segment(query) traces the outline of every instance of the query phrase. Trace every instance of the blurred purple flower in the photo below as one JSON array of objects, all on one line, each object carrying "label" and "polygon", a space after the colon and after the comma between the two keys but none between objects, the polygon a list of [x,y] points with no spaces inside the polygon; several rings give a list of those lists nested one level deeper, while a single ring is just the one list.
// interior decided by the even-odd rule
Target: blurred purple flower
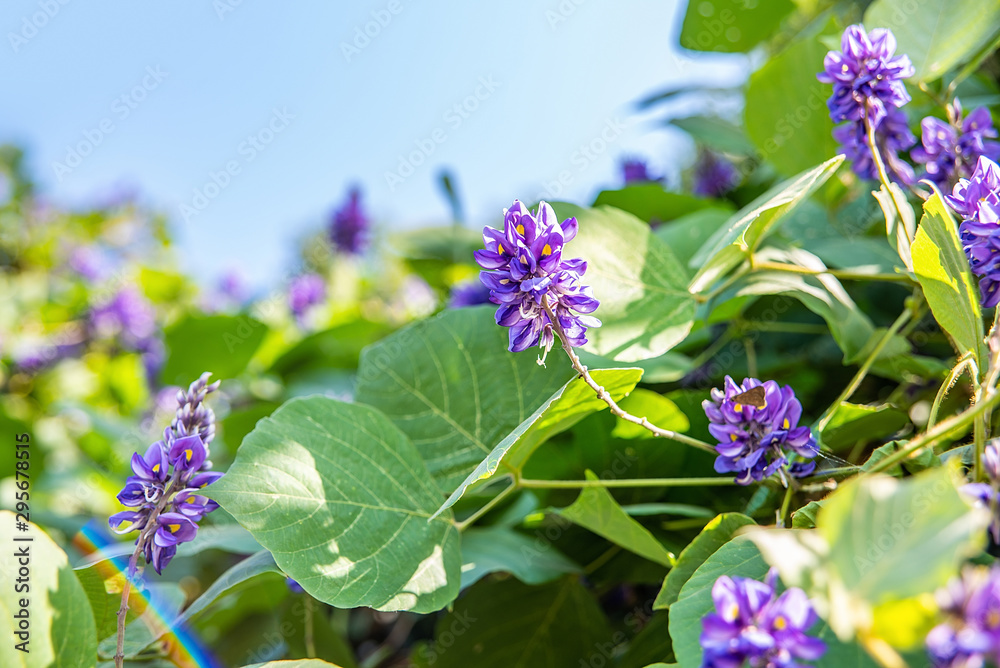
[{"label": "blurred purple flower", "polygon": [[806,634],[818,618],[803,589],[789,588],[779,597],[774,596],[778,573],[771,568],[764,583],[749,578],[722,576],[717,579],[712,589],[715,612],[707,614],[702,620],[703,631],[699,639],[704,652],[702,668],[738,668],[746,664],[760,668],[793,668],[801,666],[798,660],[818,660],[826,652],[826,644],[821,640]]},{"label": "blurred purple flower", "polygon": [[[875,134],[877,146],[891,180],[902,185],[912,185],[916,180],[913,168],[898,156],[900,151],[906,151],[916,143],[916,139],[910,130],[905,112],[895,109],[891,109],[876,130]],[[878,181],[879,175],[868,142],[867,133],[863,124],[844,124],[834,129],[833,136],[840,145],[839,153],[843,154],[851,163],[853,171],[863,179]]]},{"label": "blurred purple flower", "polygon": [[962,486],[961,491],[972,498],[980,505],[990,512],[991,519],[989,530],[994,543],[1000,544],[1000,441],[994,439],[986,444],[984,450],[982,458],[982,465],[988,481],[984,483],[969,483]]},{"label": "blurred purple flower", "polygon": [[72,271],[89,282],[94,282],[103,278],[107,273],[106,269],[107,261],[103,254],[96,248],[92,246],[81,245],[73,248],[68,259],[68,265]]},{"label": "blurred purple flower", "polygon": [[662,181],[662,177],[653,176],[644,160],[633,158],[622,160],[621,166],[624,183],[628,185],[637,183],[658,182]]},{"label": "blurred purple flower", "polygon": [[310,308],[322,302],[326,296],[326,283],[323,277],[310,273],[301,275],[293,279],[290,285],[288,296],[290,309],[297,319],[301,321]]},{"label": "blurred purple flower", "polygon": [[[711,400],[703,400],[703,408],[710,422],[709,431],[718,442],[716,449],[719,454],[715,463],[715,470],[720,473],[735,472],[737,484],[747,485],[752,481],[759,481],[779,471],[786,471],[795,478],[811,474],[816,466],[812,460],[819,452],[809,426],[798,426],[803,408],[789,385],[782,388],[773,380],[762,382],[753,378],[744,379],[743,385],[737,385],[730,376],[725,376],[724,390],[712,389]],[[764,406],[759,407],[735,401],[733,397],[761,386],[764,391]],[[790,461],[790,455],[795,455],[803,461]]]},{"label": "blurred purple flower", "polygon": [[958,229],[972,273],[980,277],[979,285],[982,305],[989,309],[1000,303],[1000,166],[988,158],[981,156],[970,178],[958,180],[951,195],[945,197],[948,204],[964,218]]},{"label": "blurred purple flower", "polygon": [[339,252],[352,255],[358,255],[364,252],[369,242],[370,226],[370,220],[362,208],[361,203],[361,192],[359,188],[353,186],[349,191],[347,200],[333,215],[329,231],[329,237],[334,246]]},{"label": "blurred purple flower", "polygon": [[452,288],[448,304],[450,308],[457,308],[466,307],[490,303],[490,290],[480,281],[457,285]]},{"label": "blurred purple flower", "polygon": [[539,203],[537,214],[532,214],[520,201],[516,201],[504,214],[504,228],[502,232],[486,226],[483,233],[485,249],[473,253],[477,262],[484,270],[479,276],[490,292],[490,301],[499,305],[495,318],[498,324],[509,328],[509,351],[519,352],[538,344],[544,349],[543,360],[555,341],[554,327],[545,309],[549,308],[558,320],[571,346],[583,346],[587,341],[585,335],[587,328],[600,326],[600,321],[588,315],[596,310],[599,304],[588,287],[579,283],[586,270],[586,262],[580,259],[564,260],[562,256],[563,245],[576,236],[578,224],[574,217],[559,223],[551,206],[544,202]]},{"label": "blurred purple flower", "polygon": [[94,338],[115,340],[128,350],[141,351],[156,334],[155,310],[142,294],[133,287],[126,287],[114,295],[110,300],[91,309],[89,317],[90,332]]},{"label": "blurred purple flower", "polygon": [[995,666],[1000,660],[1000,567],[995,565],[991,567],[966,567],[960,576],[937,592],[938,605],[947,618],[945,622],[933,628],[926,637],[925,644],[933,668],[969,668],[983,666],[988,662]]},{"label": "blurred purple flower", "polygon": [[866,119],[875,127],[879,125],[891,109],[903,106],[911,99],[902,80],[914,75],[914,69],[907,55],[895,56],[896,40],[891,30],[879,28],[866,33],[863,24],[849,26],[842,35],[841,51],[830,51],[824,61],[824,71],[816,77],[822,82],[833,84],[833,93],[827,103],[833,123],[848,121],[863,123]]},{"label": "blurred purple flower", "polygon": [[956,99],[947,111],[952,123],[933,117],[925,117],[921,123],[922,133],[922,144],[913,150],[911,154],[915,162],[926,164],[926,177],[941,187],[946,187],[955,176],[968,178],[981,156],[985,156],[995,161],[1000,157],[1000,143],[988,140],[998,136],[988,109],[984,107],[977,108],[963,119],[960,101]]},{"label": "blurred purple flower", "polygon": [[716,198],[720,197],[734,188],[739,183],[739,175],[733,164],[725,158],[710,151],[702,151],[699,156],[694,166],[692,193],[699,196]]}]

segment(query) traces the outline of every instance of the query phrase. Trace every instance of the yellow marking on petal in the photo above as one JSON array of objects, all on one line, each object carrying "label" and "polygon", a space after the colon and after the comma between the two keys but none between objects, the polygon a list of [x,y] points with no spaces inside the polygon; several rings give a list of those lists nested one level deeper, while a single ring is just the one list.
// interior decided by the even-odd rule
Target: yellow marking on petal
[{"label": "yellow marking on petal", "polygon": [[505,253],[503,246],[498,242],[497,246],[498,250],[498,253],[501,254]]},{"label": "yellow marking on petal", "polygon": [[522,235],[526,234],[525,233],[525,230],[523,225],[519,224],[516,227],[517,232]]},{"label": "yellow marking on petal", "polygon": [[739,606],[737,603],[733,603],[727,610],[725,616],[726,620],[731,622],[738,618],[739,614]]},{"label": "yellow marking on petal", "polygon": [[733,442],[737,440],[737,435],[735,434],[731,434],[730,437]]},{"label": "yellow marking on petal", "polygon": [[193,451],[191,449],[187,449],[183,452],[185,452],[185,456],[187,461],[191,461],[193,455]]},{"label": "yellow marking on petal", "polygon": [[154,472],[158,472],[160,468],[161,464],[157,464],[152,467],[152,471]]},{"label": "yellow marking on petal", "polygon": [[551,245],[547,244],[543,247],[541,255],[543,256],[550,255],[552,252]]},{"label": "yellow marking on petal", "polygon": [[168,525],[168,528],[171,533],[173,533],[179,530],[181,526],[182,525],[176,524],[170,524],[172,525]]},{"label": "yellow marking on petal", "polygon": [[785,429],[789,429],[790,427],[790,423],[787,417],[783,421],[783,428]]},{"label": "yellow marking on petal", "polygon": [[786,619],[780,615],[774,619],[774,628],[780,631],[785,629],[788,625]]},{"label": "yellow marking on petal", "polygon": [[741,404],[737,403],[733,405],[733,410],[738,413],[742,413],[743,407]]}]

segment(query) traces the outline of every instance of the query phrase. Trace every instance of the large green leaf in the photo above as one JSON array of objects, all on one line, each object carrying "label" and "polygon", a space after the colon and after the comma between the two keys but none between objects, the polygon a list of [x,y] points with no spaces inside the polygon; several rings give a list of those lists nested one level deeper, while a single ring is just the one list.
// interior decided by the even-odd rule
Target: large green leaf
[{"label": "large green leaf", "polygon": [[667,191],[660,184],[633,184],[619,190],[608,190],[600,192],[594,202],[594,206],[610,206],[627,212],[646,222],[656,221],[661,222],[670,221],[703,209],[714,207],[715,203],[711,200],[700,198],[687,194]]},{"label": "large green leaf", "polygon": [[691,0],[688,4],[681,29],[680,42],[682,47],[693,50],[734,53],[748,51],[762,41],[774,35],[785,16],[796,7],[791,0],[770,0],[766,2],[733,2],[729,0]]},{"label": "large green leaf", "polygon": [[750,155],[754,153],[754,147],[752,143],[747,137],[744,129],[728,121],[716,116],[700,115],[688,116],[690,117],[671,118],[668,123],[678,128],[690,135],[693,140],[700,144],[724,153]]},{"label": "large green leaf", "polygon": [[874,406],[853,404],[843,401],[836,409],[821,433],[821,442],[834,451],[855,446],[860,441],[876,441],[894,433],[908,423],[908,416],[903,412],[886,404]]},{"label": "large green leaf", "polygon": [[276,565],[273,556],[267,551],[263,550],[243,560],[230,568],[221,575],[193,602],[187,607],[172,626],[177,627],[184,625],[214,602],[227,591],[253,578],[266,573],[277,573],[282,574]]},{"label": "large green leaf", "polygon": [[164,332],[168,355],[160,377],[164,383],[186,386],[206,371],[212,372],[218,379],[232,378],[244,370],[263,340],[267,328],[264,324],[248,316],[213,315],[209,316],[189,316]]},{"label": "large green leaf", "polygon": [[507,330],[494,324],[494,306],[451,310],[409,326],[363,351],[358,376],[357,400],[380,409],[411,438],[437,485],[446,493],[452,492],[504,437],[525,420],[574,374],[559,350],[553,350],[547,368],[538,366],[533,352],[511,353],[507,351]]},{"label": "large green leaf", "polygon": [[417,650],[415,658],[419,665],[432,665],[436,668],[525,668],[539,666],[550,668],[577,668],[588,663],[598,650],[599,644],[610,641],[611,633],[603,614],[596,602],[573,576],[556,582],[533,587],[513,581],[479,583],[455,603],[453,611],[438,620],[435,642]]},{"label": "large green leaf", "polygon": [[459,588],[460,553],[458,535],[449,512],[433,521],[428,521],[438,505],[438,492],[412,443],[380,412],[364,406],[347,404],[325,397],[291,399],[245,438],[228,473],[207,491],[272,553],[279,567],[315,598],[339,607],[368,606],[388,610],[434,611],[454,600]]},{"label": "large green leaf", "polygon": [[795,175],[837,153],[837,144],[831,135],[834,127],[824,101],[830,95],[829,87],[816,79],[816,72],[828,50],[818,37],[811,37],[791,44],[780,53],[766,61],[763,66],[751,75],[746,95],[745,121],[748,134],[762,154],[784,175]]},{"label": "large green leaf", "polygon": [[[66,554],[35,524],[29,522],[27,531],[15,532],[15,513],[3,509],[0,513],[0,539],[4,548],[0,561],[0,610],[3,620],[0,624],[0,664],[7,668],[45,668],[52,665],[61,668],[89,668],[95,664],[97,655],[95,622],[87,596],[69,564]],[[22,651],[17,648],[20,643],[24,643]]]},{"label": "large green leaf", "polygon": [[702,564],[723,545],[730,541],[737,530],[745,526],[756,524],[751,518],[739,513],[725,513],[716,517],[706,525],[701,532],[680,554],[675,565],[664,580],[663,586],[656,598],[653,606],[654,610],[669,608],[677,599],[682,587]]},{"label": "large green leaf", "polygon": [[821,164],[773,187],[734,215],[728,224],[722,227],[704,244],[690,261],[689,266],[699,268],[690,286],[691,292],[701,292],[744,260],[786,215],[830,178],[844,160],[843,156],[837,156]]},{"label": "large green leaf", "polygon": [[864,13],[864,26],[869,29],[880,27],[892,29],[898,43],[896,54],[908,54],[916,70],[915,78],[924,81],[933,81],[956,66],[971,58],[996,35],[1000,27],[1000,0],[922,0],[918,3],[911,0],[875,0]]},{"label": "large green leaf", "polygon": [[489,573],[498,572],[509,572],[526,584],[540,584],[557,578],[563,575],[580,571],[579,566],[562,554],[546,540],[538,540],[508,528],[492,526],[484,528],[469,528],[462,533],[462,588],[468,587]]},{"label": "large green leaf", "polygon": [[554,207],[560,219],[575,216],[579,221],[579,235],[564,248],[564,256],[583,258],[589,264],[583,282],[591,286],[601,305],[596,314],[604,324],[587,332],[589,342],[585,349],[596,354],[621,361],[634,362],[662,355],[684,339],[692,327],[696,304],[686,287],[688,275],[670,249],[653,234],[648,225],[625,212],[609,207],[586,209],[559,202]]},{"label": "large green leaf", "polygon": [[727,222],[732,214],[732,210],[712,207],[691,213],[666,224],[657,227],[654,234],[670,248],[678,259],[689,271],[690,275],[694,276],[694,270],[687,267],[688,263],[702,245],[723,225]]},{"label": "large green leaf", "polygon": [[985,537],[986,512],[971,509],[955,488],[949,467],[936,467],[901,481],[887,476],[868,476],[849,482],[827,498],[818,512],[815,530],[758,529],[748,534],[772,565],[776,566],[787,584],[805,588],[840,638],[852,637],[860,624],[863,629],[876,606],[932,592],[954,576],[962,560],[979,549]]},{"label": "large green leaf", "polygon": [[955,343],[960,355],[972,354],[981,370],[988,364],[979,294],[953,220],[940,195],[936,193],[924,203],[924,215],[920,223],[912,248],[913,267],[935,319]]},{"label": "large green leaf", "polygon": [[[607,406],[580,377],[571,380],[559,389],[505,437],[475,468],[440,507],[439,512],[452,506],[462,497],[471,485],[493,477],[501,467],[507,472],[520,471],[533,452],[546,440],[553,435],[567,429],[588,415],[608,408]],[[634,389],[642,376],[641,369],[626,368],[622,369],[598,369],[591,372],[592,378],[607,390],[616,401],[621,399]]]},{"label": "large green leaf", "polygon": [[313,370],[319,367],[332,368],[356,369],[361,351],[366,346],[376,341],[388,333],[388,329],[384,324],[358,319],[309,335],[282,354],[272,365],[270,370],[282,376],[287,377],[297,372]]},{"label": "large green leaf", "polygon": [[[605,487],[588,487],[583,489],[572,505],[555,511],[559,516],[593,532],[609,541],[645,558],[668,567],[674,564],[676,558],[646,528],[627,514]],[[600,479],[593,473],[587,470],[586,476],[588,480],[595,481]]]},{"label": "large green leaf", "polygon": [[335,665],[318,659],[299,659],[295,660],[285,660],[254,664],[246,666],[245,668],[339,668]]}]

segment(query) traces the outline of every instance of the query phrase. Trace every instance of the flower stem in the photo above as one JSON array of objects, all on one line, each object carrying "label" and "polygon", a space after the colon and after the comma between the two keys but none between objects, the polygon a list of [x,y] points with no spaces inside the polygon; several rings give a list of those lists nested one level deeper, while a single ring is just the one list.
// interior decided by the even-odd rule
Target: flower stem
[{"label": "flower stem", "polygon": [[767,261],[755,261],[754,268],[758,269],[792,273],[812,276],[829,275],[842,280],[862,280],[896,282],[915,284],[914,280],[910,275],[903,273],[894,274],[886,273],[871,273],[847,270],[828,269],[822,270],[813,269],[792,264]]},{"label": "flower stem", "polygon": [[627,421],[643,427],[658,437],[670,439],[717,455],[716,449],[706,442],[669,430],[661,428],[649,422],[647,418],[634,416],[620,408],[608,391],[593,379],[586,366],[582,364],[578,356],[570,344],[558,319],[553,312],[547,301],[543,301],[543,307],[573,367],[584,381],[610,409],[613,414]]},{"label": "flower stem", "polygon": [[905,223],[906,219],[902,210],[892,191],[892,184],[889,178],[888,173],[877,146],[875,131],[875,127],[870,120],[870,108],[866,105],[864,124],[866,129],[867,139],[872,157],[877,169],[880,180],[887,193],[892,200],[898,216],[898,224],[903,226],[908,240],[911,244],[913,240],[910,236],[910,232]]},{"label": "flower stem", "polygon": [[456,523],[456,526],[460,532],[465,529],[491,510],[510,494],[520,488],[516,481],[504,489],[466,519]]},{"label": "flower stem", "polygon": [[822,431],[830,421],[840,405],[851,397],[888,343],[903,327],[912,317],[912,312],[911,308],[906,308],[882,337],[870,353],[852,380],[839,396],[831,405],[817,423],[818,430]]},{"label": "flower stem", "polygon": [[729,486],[737,484],[733,478],[709,477],[693,478],[663,478],[604,480],[545,480],[523,479],[519,480],[519,486],[523,488],[548,489],[575,489],[596,487],[603,488],[671,487],[708,486],[712,485],[723,486]]},{"label": "flower stem", "polygon": [[314,658],[317,656],[314,635],[314,610],[315,600],[310,596],[306,595],[306,599],[304,603],[304,642],[306,654],[306,658]]}]

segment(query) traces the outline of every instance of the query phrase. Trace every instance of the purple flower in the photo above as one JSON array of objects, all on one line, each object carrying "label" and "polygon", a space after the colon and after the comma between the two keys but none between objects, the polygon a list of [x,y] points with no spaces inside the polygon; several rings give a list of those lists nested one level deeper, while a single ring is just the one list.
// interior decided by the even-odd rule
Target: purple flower
[{"label": "purple flower", "polygon": [[291,592],[299,594],[304,593],[304,588],[295,580],[286,576],[286,585]]},{"label": "purple flower", "polygon": [[458,308],[490,303],[490,290],[480,281],[458,285],[452,287],[448,306],[451,308]]},{"label": "purple flower", "polygon": [[764,583],[748,578],[722,576],[717,579],[711,592],[716,611],[702,618],[703,631],[700,637],[700,643],[704,651],[702,668],[739,668],[749,661],[750,665],[760,668],[795,668],[802,665],[796,660],[817,661],[824,653],[827,647],[822,640],[806,635],[807,631],[818,619],[805,593],[800,589],[792,587],[776,598],[774,593],[778,574],[772,568]]},{"label": "purple flower", "polygon": [[944,197],[948,203],[964,219],[959,228],[963,247],[973,273],[980,277],[979,287],[983,306],[990,309],[1000,303],[1000,167],[988,158],[981,156],[970,178],[958,180],[951,195]]},{"label": "purple flower", "polygon": [[982,666],[988,661],[995,665],[1000,659],[1000,567],[995,566],[988,568],[978,568],[968,567],[946,587],[938,591],[937,598],[940,609],[946,616],[946,621],[932,629],[927,636],[925,642],[928,655],[934,668],[968,668]]},{"label": "purple flower", "polygon": [[129,350],[140,351],[149,345],[149,341],[154,338],[156,331],[155,312],[151,304],[134,288],[126,287],[113,296],[110,300],[91,309],[89,321],[92,336],[99,339],[113,339]]},{"label": "purple flower", "polygon": [[833,84],[833,93],[827,102],[832,120],[837,124],[844,121],[861,122],[867,121],[877,128],[891,108],[899,108],[911,100],[902,81],[914,74],[914,69],[907,55],[894,56],[896,41],[891,30],[879,28],[867,33],[861,24],[849,26],[842,35],[841,51],[830,51],[824,59],[824,71],[817,76],[821,82]]},{"label": "purple flower", "polygon": [[[719,454],[715,462],[715,470],[720,473],[737,472],[735,480],[738,484],[747,485],[753,480],[760,481],[776,472],[801,477],[811,474],[815,467],[814,461],[791,461],[790,454],[802,460],[812,460],[819,452],[809,426],[797,426],[803,410],[791,387],[780,388],[774,380],[764,382],[751,378],[744,379],[743,385],[737,385],[730,376],[726,376],[723,390],[715,389],[711,390],[711,400],[703,401],[703,408],[710,422],[709,431],[718,442],[716,449]],[[757,387],[764,387],[764,407],[759,407],[737,402],[732,398]]]},{"label": "purple flower", "polygon": [[99,250],[93,246],[76,246],[71,252],[68,261],[68,265],[76,274],[90,282],[94,282],[103,278],[106,274],[107,260]]},{"label": "purple flower", "polygon": [[[910,130],[905,112],[892,108],[875,131],[876,145],[883,159],[889,176],[892,181],[904,185],[912,185],[916,179],[912,167],[898,156],[898,152],[907,150],[916,143],[916,139]],[[862,178],[875,181],[880,179],[869,145],[865,126],[861,123],[851,123],[834,128],[833,135],[840,145],[839,153],[843,154],[851,163],[853,171]]]},{"label": "purple flower", "polygon": [[992,519],[989,528],[994,543],[1000,544],[1000,441],[994,439],[986,444],[981,461],[989,483],[970,483],[962,486],[961,491],[972,498],[980,505],[989,510]]},{"label": "purple flower", "polygon": [[925,117],[921,123],[922,133],[922,144],[912,151],[912,156],[915,161],[926,165],[926,177],[940,186],[947,186],[955,176],[968,177],[981,155],[996,160],[1000,155],[1000,143],[987,140],[998,136],[988,109],[984,107],[977,108],[963,120],[960,102],[957,98],[947,110],[951,123],[934,117]]},{"label": "purple flower", "polygon": [[205,373],[186,390],[176,390],[177,409],[171,425],[164,432],[163,440],[152,444],[142,456],[134,452],[131,462],[133,473],[118,496],[122,504],[135,510],[119,512],[109,517],[109,525],[118,534],[141,531],[135,543],[141,546],[147,563],[160,573],[173,557],[179,544],[193,539],[197,530],[196,522],[217,508],[219,504],[196,492],[222,476],[210,471],[211,464],[207,445],[215,436],[215,415],[204,403],[205,396],[218,388],[219,383],[208,383],[210,373]]},{"label": "purple flower", "polygon": [[289,289],[288,298],[290,307],[297,320],[301,321],[310,308],[322,302],[326,296],[326,282],[320,275],[310,273],[301,275],[292,280]]},{"label": "purple flower", "polygon": [[583,346],[587,341],[585,335],[587,328],[600,326],[600,321],[588,315],[596,310],[599,304],[588,287],[579,283],[586,270],[586,262],[579,259],[562,259],[563,245],[577,235],[578,223],[574,217],[559,223],[551,206],[541,201],[536,215],[529,212],[520,201],[515,201],[511,208],[505,211],[504,229],[500,231],[487,227],[483,234],[485,249],[474,252],[475,259],[484,270],[480,275],[481,281],[490,291],[490,302],[499,305],[495,318],[498,324],[509,328],[509,350],[517,353],[538,344],[544,349],[543,359],[554,343],[555,333],[546,308],[556,317],[571,346]]},{"label": "purple flower", "polygon": [[640,159],[631,158],[624,160],[621,164],[622,173],[625,185],[637,183],[658,182],[662,181],[662,177],[655,177],[649,172],[647,163]]},{"label": "purple flower", "polygon": [[349,190],[347,201],[334,214],[330,225],[329,234],[330,240],[338,251],[345,254],[358,255],[362,253],[369,243],[370,221],[361,206],[361,193],[359,188],[354,187]]},{"label": "purple flower", "polygon": [[731,162],[724,158],[710,151],[703,151],[695,163],[692,190],[693,194],[704,197],[710,197],[715,198],[720,197],[737,185],[739,181],[739,175]]}]

